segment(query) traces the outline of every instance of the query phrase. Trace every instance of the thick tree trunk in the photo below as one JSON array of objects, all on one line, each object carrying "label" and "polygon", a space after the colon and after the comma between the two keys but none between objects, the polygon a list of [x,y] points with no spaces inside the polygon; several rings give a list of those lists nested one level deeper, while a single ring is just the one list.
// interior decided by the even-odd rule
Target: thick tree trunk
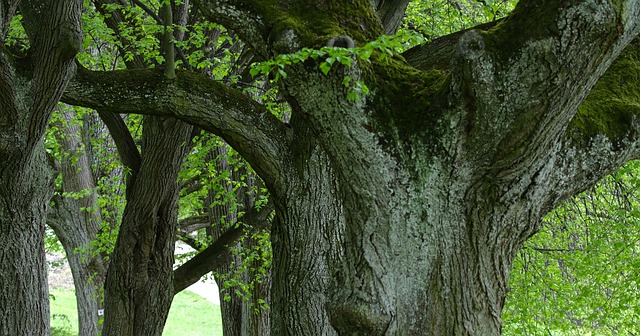
[{"label": "thick tree trunk", "polygon": [[[53,192],[52,180],[53,172],[49,167],[44,149],[40,141],[28,158],[24,157],[0,154],[0,260],[2,272],[0,274],[0,335],[49,335],[49,303],[44,245],[44,231],[47,205]],[[13,143],[16,149],[24,145]],[[5,141],[4,145],[13,146]]]},{"label": "thick tree trunk", "polygon": [[47,208],[53,189],[53,173],[48,162],[43,144],[43,136],[51,113],[75,69],[73,59],[81,44],[80,13],[83,2],[78,0],[17,1],[7,0],[0,5],[0,45],[4,45],[10,23],[19,3],[25,29],[30,39],[29,58],[20,59],[10,55],[5,48],[0,48],[0,270],[0,335],[49,335],[49,303],[44,245],[44,228]]},{"label": "thick tree trunk", "polygon": [[103,336],[128,336],[161,335],[174,294],[173,287],[174,242],[177,229],[177,204],[178,192],[177,177],[184,156],[188,152],[192,127],[176,120],[145,116],[143,136],[143,153],[140,171],[134,172],[133,181],[127,186],[127,202],[118,238],[108,271],[105,288],[105,318]]},{"label": "thick tree trunk", "polygon": [[[507,226],[511,223],[530,223],[537,218],[522,209],[530,209],[519,203],[496,210],[487,194],[480,197],[471,196],[489,185],[473,185],[470,179],[453,171],[435,171],[418,181],[411,181],[410,172],[397,166],[391,171],[392,160],[350,166],[349,173],[333,171],[341,162],[329,158],[320,146],[315,146],[311,155],[300,160],[299,173],[293,172],[286,199],[278,199],[278,224],[273,228],[274,267],[272,332],[279,335],[499,335],[501,330],[501,314],[511,262],[518,248],[533,231],[534,225],[517,240],[509,239],[505,232],[482,229],[481,223],[495,223],[496,227]],[[441,161],[440,165],[449,166],[451,162]],[[358,180],[371,180],[367,185]]]}]

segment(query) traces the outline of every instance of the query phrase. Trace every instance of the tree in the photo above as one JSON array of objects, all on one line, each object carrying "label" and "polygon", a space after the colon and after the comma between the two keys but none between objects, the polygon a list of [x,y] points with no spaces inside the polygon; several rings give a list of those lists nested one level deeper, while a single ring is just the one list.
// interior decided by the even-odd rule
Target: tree
[{"label": "tree", "polygon": [[[64,248],[74,279],[74,285],[77,299],[79,336],[97,335],[99,331],[99,317],[96,312],[103,307],[102,287],[108,264],[105,252],[111,248],[106,246],[97,247],[100,234],[110,236],[111,231],[106,228],[116,228],[110,215],[103,218],[102,213],[108,214],[109,205],[100,204],[100,198],[106,198],[99,193],[98,185],[103,189],[107,184],[101,180],[109,180],[107,173],[101,174],[98,168],[106,165],[104,160],[112,164],[114,155],[106,155],[106,150],[97,146],[85,145],[83,140],[88,138],[92,119],[98,116],[85,113],[84,117],[76,117],[73,109],[63,106],[53,118],[50,130],[54,138],[49,142],[58,145],[51,149],[52,156],[57,158],[56,165],[60,167],[60,186],[56,188],[47,217],[47,223],[54,231],[56,236]],[[115,174],[110,170],[111,177],[121,177],[122,169],[117,169]],[[104,161],[99,165],[89,164],[95,161],[98,156]],[[107,135],[95,136],[98,132],[94,131],[94,138],[104,140]],[[101,126],[101,132],[106,133],[105,127]],[[96,149],[103,149],[98,153]]]},{"label": "tree", "polygon": [[[400,57],[352,61],[350,66],[336,67],[324,75],[313,60],[289,64],[281,84],[292,110],[291,125],[284,125],[259,105],[223,85],[187,72],[178,72],[176,80],[166,81],[153,72],[79,72],[66,95],[68,102],[94,107],[108,106],[119,113],[146,113],[175,116],[221,135],[250,162],[268,186],[277,208],[277,219],[273,229],[274,269],[272,300],[272,333],[277,335],[392,334],[500,334],[501,315],[511,262],[526,239],[538,230],[541,217],[564,199],[588,187],[636,154],[637,126],[634,119],[632,74],[636,72],[634,38],[638,32],[636,7],[628,3],[595,4],[591,2],[521,1],[510,16],[501,22],[448,36],[405,53],[407,63]],[[265,4],[259,1],[198,1],[199,8],[211,19],[234,31],[264,59],[298,52],[303,47],[319,48],[336,35],[348,35],[361,46],[396,28],[407,2],[295,2]],[[343,76],[365,82],[371,92],[360,99],[348,100]],[[612,71],[599,80],[618,83],[599,87],[583,102],[595,83],[628,45],[618,62],[625,62],[624,73]]]},{"label": "tree", "polygon": [[[3,0],[0,4],[0,78],[0,263],[2,270],[0,274],[0,335],[44,335],[49,333],[49,316],[44,245],[45,220],[47,205],[51,197],[53,175],[43,145],[43,138],[50,115],[75,69],[74,58],[81,46],[82,36],[80,16],[83,1],[60,1],[56,0],[34,1]],[[20,50],[8,50],[5,44],[11,22],[19,6],[23,19],[23,23],[30,45],[29,54],[20,56]]]},{"label": "tree", "polygon": [[[388,55],[379,36],[395,32],[409,0],[385,1],[246,1],[202,0],[195,2],[206,17],[235,32],[262,60],[272,60],[282,92],[292,110],[291,123],[284,124],[263,106],[229,86],[188,70],[176,72],[177,78],[168,78],[153,70],[96,72],[80,69],[65,92],[65,102],[121,113],[137,113],[177,118],[220,135],[246,159],[266,183],[276,207],[277,216],[272,231],[274,253],[272,299],[272,334],[277,335],[397,334],[500,334],[503,304],[512,261],[526,239],[539,229],[541,218],[563,200],[587,188],[615,168],[637,156],[637,42],[639,9],[634,1],[600,2],[587,1],[522,0],[505,20],[449,35],[400,55]],[[361,49],[330,49],[322,56],[303,48],[319,48],[333,40],[348,48],[354,43]]]},{"label": "tree", "polygon": [[[51,128],[56,139],[48,139],[48,150],[55,158],[61,174],[47,220],[64,246],[74,277],[78,302],[80,335],[95,335],[99,331],[96,312],[102,305],[101,289],[110,256],[116,261],[106,295],[107,310],[105,333],[121,334],[123,329],[133,329],[134,334],[160,332],[173,295],[199,279],[204,274],[217,267],[226,269],[233,258],[236,266],[226,283],[233,283],[244,271],[241,264],[244,258],[229,254],[226,246],[242,238],[246,230],[250,232],[264,225],[272,209],[258,215],[253,208],[254,200],[242,186],[237,192],[248,211],[239,223],[238,202],[220,204],[214,213],[197,219],[206,221],[205,228],[227,216],[228,225],[215,227],[220,239],[210,240],[212,246],[200,245],[197,249],[204,249],[196,258],[178,269],[175,288],[171,289],[173,259],[167,256],[172,255],[176,228],[175,212],[177,204],[172,196],[162,206],[168,209],[154,219],[146,219],[151,230],[140,230],[144,216],[134,218],[138,208],[154,208],[156,203],[151,197],[139,197],[154,189],[151,181],[138,178],[138,173],[144,160],[148,171],[160,172],[158,182],[169,188],[180,168],[180,159],[190,148],[183,135],[176,138],[172,131],[154,134],[150,116],[130,130],[119,115],[102,110],[95,114],[85,114],[83,122],[76,120],[71,110],[65,109],[54,121]],[[140,26],[142,10],[152,14],[142,25],[149,31],[165,31],[163,22],[156,22],[153,11],[141,2],[138,7],[124,5],[111,1],[85,2],[83,21],[87,34],[84,44],[87,48],[78,57],[79,63],[94,69],[122,68],[123,64],[130,68],[152,67],[158,63],[152,56],[158,42],[145,46],[140,39],[152,41],[158,36],[130,35],[132,29]],[[105,246],[102,237],[112,235],[120,225],[121,216],[112,216],[108,209],[125,207],[122,197],[115,199],[115,204],[105,204],[103,177],[108,175],[97,162],[112,157],[95,151],[106,151],[105,146],[117,147],[122,162],[128,168],[126,201],[129,205],[121,228],[128,239],[120,239],[115,254],[108,256],[114,246]],[[175,33],[183,48],[198,39],[210,38],[210,42],[189,51],[189,62],[201,62],[194,54],[213,46],[231,55],[240,43],[217,47],[215,36],[224,41],[225,37],[220,28],[204,23],[188,15],[188,3],[182,3],[171,12],[176,13],[175,22],[197,22],[211,31],[198,32],[192,27]],[[268,327],[268,316],[265,311],[256,316],[250,302],[231,294],[232,314],[227,314],[227,305],[222,305],[223,314],[234,317],[226,319],[225,328],[248,334],[247,330],[255,329],[254,334],[264,334],[258,329]],[[108,127],[114,141],[100,146],[101,135],[88,135],[88,127],[78,127],[89,120],[88,115],[100,116],[105,123],[98,122],[103,132]],[[149,146],[140,154],[132,129],[144,128],[142,143],[164,144],[163,155],[151,155]],[[17,25],[9,36],[9,44],[29,48],[20,40],[21,31]],[[233,174],[241,182],[246,176],[221,170],[206,172],[206,168],[195,166],[206,174]],[[107,192],[124,193],[124,184],[119,180]],[[123,305],[133,306],[133,311],[154,312],[116,315],[125,311]],[[170,159],[169,148],[181,148],[175,161]],[[199,182],[209,188],[223,181]],[[145,306],[148,302],[165,302],[150,309]],[[135,287],[131,293],[120,291],[120,287]],[[137,186],[143,185],[144,193],[132,192]],[[205,149],[200,146],[194,156],[201,156]],[[221,57],[222,61],[232,63],[234,57]],[[251,300],[263,300],[264,294],[260,293]],[[210,76],[217,76],[225,70],[212,72]],[[243,245],[245,250],[251,247],[246,239]],[[105,227],[101,214],[110,222]],[[132,249],[127,240],[139,248]],[[147,277],[158,281],[145,281]],[[241,186],[247,183],[233,182]],[[197,163],[206,167],[212,165]]]}]

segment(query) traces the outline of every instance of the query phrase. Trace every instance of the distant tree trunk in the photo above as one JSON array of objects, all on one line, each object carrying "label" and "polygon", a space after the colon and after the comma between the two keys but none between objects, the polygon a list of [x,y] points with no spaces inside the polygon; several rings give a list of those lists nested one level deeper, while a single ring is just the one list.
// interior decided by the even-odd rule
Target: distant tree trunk
[{"label": "distant tree trunk", "polygon": [[[221,301],[221,313],[223,325],[223,332],[225,336],[268,336],[270,327],[268,311],[259,309],[258,300],[268,300],[269,294],[269,274],[264,275],[267,281],[253,288],[249,298],[244,298],[236,294],[234,288],[227,289],[223,287],[225,276],[236,273],[244,261],[238,254],[232,254],[229,259],[224,262],[223,266],[218,267],[214,270],[219,288],[219,293]],[[215,161],[218,173],[229,172],[230,180],[221,182],[221,187],[228,193],[235,193],[235,198],[231,202],[237,202],[237,208],[228,203],[214,205],[217,191],[210,189],[205,202],[205,206],[214,224],[206,229],[207,233],[214,241],[227,231],[229,225],[234,225],[238,221],[242,222],[242,218],[238,218],[238,211],[247,211],[255,206],[256,193],[250,193],[251,188],[255,186],[257,177],[251,175],[243,168],[235,170],[227,161],[228,153],[228,148],[224,145],[216,148],[207,158],[211,161]],[[251,249],[256,246],[257,242],[247,236],[243,241],[236,244],[231,248],[234,250]],[[256,276],[254,269],[261,266],[257,260],[249,270],[240,275],[243,282],[248,283]],[[242,180],[248,185],[233,190],[233,181],[238,182]],[[229,299],[225,301],[226,293]]]},{"label": "distant tree trunk", "polygon": [[177,120],[154,117],[144,117],[142,149],[142,159],[139,171],[134,173],[127,187],[127,201],[116,245],[107,274],[105,289],[105,316],[103,336],[161,336],[174,294],[173,287],[174,242],[177,229],[177,208],[178,192],[177,175],[184,157],[190,148],[191,126]]},{"label": "distant tree trunk", "polygon": [[29,58],[15,58],[4,47],[0,48],[0,270],[0,335],[49,335],[49,304],[44,245],[45,220],[48,206],[53,190],[53,171],[43,145],[43,138],[50,115],[75,69],[73,59],[82,42],[82,32],[80,26],[81,0],[14,1],[8,0],[0,4],[0,45],[4,46],[10,22],[19,3],[24,25],[30,40]]},{"label": "distant tree trunk", "polygon": [[62,192],[67,193],[80,193],[85,196],[73,195],[56,195],[53,200],[53,206],[49,213],[47,221],[64,247],[74,280],[78,313],[79,336],[97,336],[100,330],[98,310],[103,308],[102,299],[102,289],[108,265],[99,253],[91,250],[90,242],[95,240],[99,232],[102,220],[100,210],[97,206],[97,196],[95,188],[95,184],[89,160],[88,146],[83,146],[82,138],[86,130],[76,124],[73,113],[64,108],[60,110],[62,121],[56,125],[60,129],[55,135],[63,153],[61,164],[62,184]]}]

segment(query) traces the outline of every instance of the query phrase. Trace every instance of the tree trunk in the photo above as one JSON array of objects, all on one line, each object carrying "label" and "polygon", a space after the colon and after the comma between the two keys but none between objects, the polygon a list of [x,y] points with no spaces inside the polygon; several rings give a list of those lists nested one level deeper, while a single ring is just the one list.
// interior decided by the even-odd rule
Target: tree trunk
[{"label": "tree trunk", "polygon": [[[255,1],[194,0],[204,15],[232,30],[263,59],[275,59],[283,71],[280,88],[292,109],[291,124],[285,125],[239,93],[185,71],[174,82],[148,84],[157,74],[81,73],[68,100],[91,106],[108,106],[126,114],[149,110],[149,114],[175,116],[220,135],[249,161],[268,186],[277,206],[277,220],[273,227],[274,275],[272,294],[272,335],[498,335],[501,330],[501,314],[511,261],[523,242],[538,229],[539,220],[559,202],[591,185],[627,160],[640,157],[640,129],[636,79],[640,48],[630,42],[640,33],[640,8],[631,0],[613,2],[520,0],[512,14],[503,21],[443,37],[440,41],[417,47],[418,57],[378,57],[392,50],[379,35],[395,26],[396,9],[403,10],[406,1],[391,1],[387,7],[380,1],[274,1],[275,6],[263,6]],[[376,49],[368,60],[355,57],[348,63],[349,52],[336,57],[301,60],[305,47],[318,48],[335,38],[327,32],[353,37],[356,45]],[[354,96],[349,91],[361,89],[364,82],[371,91]],[[604,74],[615,59],[620,68]],[[330,59],[334,67],[325,74],[318,67],[326,70]],[[111,96],[102,97],[107,86]]]},{"label": "tree trunk", "polygon": [[190,148],[189,144],[192,127],[176,120],[145,116],[142,145],[143,153],[140,170],[133,173],[132,179],[127,188],[127,202],[118,238],[107,275],[105,289],[105,318],[103,336],[124,336],[161,335],[174,294],[173,285],[174,241],[177,229],[177,202],[179,189],[177,183],[177,175],[181,168],[182,160]]},{"label": "tree trunk", "polygon": [[29,58],[17,58],[9,54],[5,48],[0,48],[0,270],[0,335],[49,335],[49,304],[44,245],[44,228],[47,209],[53,189],[53,171],[50,167],[43,144],[43,136],[51,113],[75,69],[73,59],[81,44],[80,16],[82,1],[49,0],[45,1],[8,1],[0,4],[0,44],[4,47],[9,25],[19,3],[24,26],[30,39]]},{"label": "tree trunk", "polygon": [[65,194],[54,196],[53,205],[47,218],[47,222],[54,230],[58,238],[64,247],[73,276],[77,303],[79,332],[79,336],[97,336],[100,330],[98,310],[103,308],[102,288],[108,265],[100,253],[92,250],[91,242],[96,239],[102,222],[101,213],[96,203],[97,197],[94,180],[89,159],[88,146],[83,145],[82,139],[87,129],[79,127],[74,115],[65,108],[60,109],[61,121],[56,125],[59,130],[55,135],[62,152],[61,168],[62,180],[62,190]]},{"label": "tree trunk", "polygon": [[98,323],[99,319],[98,310],[103,308],[102,286],[108,265],[104,261],[100,255],[92,255],[89,249],[92,240],[96,239],[95,234],[90,234],[86,229],[86,223],[82,214],[87,212],[79,210],[78,203],[70,199],[54,198],[56,210],[54,217],[50,213],[48,221],[64,248],[72,272],[76,296],[78,315],[79,336],[97,336],[101,329]]},{"label": "tree trunk", "polygon": [[[370,161],[358,166],[330,158],[320,146],[311,144],[312,154],[299,160],[299,171],[291,171],[291,186],[285,199],[277,198],[279,223],[273,229],[274,266],[272,332],[279,335],[498,335],[501,329],[501,314],[511,261],[526,237],[532,233],[535,226],[524,232],[519,240],[506,239],[506,233],[482,228],[481,223],[493,223],[497,226],[509,226],[511,222],[531,223],[536,219],[521,202],[497,211],[488,195],[472,196],[491,187],[485,184],[474,184],[473,180],[454,171],[434,171],[421,181],[411,180],[415,173],[402,168],[391,160]],[[442,160],[435,165],[451,166],[451,162]],[[350,165],[346,171],[341,164]]]},{"label": "tree trunk", "polygon": [[[48,164],[42,142],[39,142],[28,158],[4,153],[0,156],[0,259],[2,271],[0,277],[0,335],[49,335],[49,301],[47,281],[47,270],[44,247],[44,233],[47,204],[53,191],[52,180],[53,173]],[[22,144],[14,143],[16,149],[21,148]]]},{"label": "tree trunk", "polygon": [[[228,172],[229,180],[219,180],[221,191],[226,194],[220,197],[218,188],[210,188],[204,203],[212,222],[205,232],[214,242],[229,229],[230,225],[236,225],[237,221],[243,222],[243,217],[238,218],[238,211],[248,211],[255,206],[255,200],[259,192],[250,191],[256,184],[257,175],[248,172],[246,168],[232,167],[227,160],[229,153],[226,144],[222,144],[208,155],[208,160],[216,163],[217,174],[222,175]],[[270,284],[270,274],[260,274],[265,279],[264,283],[254,283],[249,293],[244,293],[247,297],[235,294],[236,288],[219,287],[220,302],[224,336],[268,336],[270,327],[268,310],[260,309],[259,300],[268,300]],[[248,286],[257,275],[256,269],[262,266],[261,260],[257,260],[244,271],[240,271],[242,264],[247,262],[242,258],[240,253],[235,253],[219,267],[213,269],[217,284],[224,284],[226,277],[236,278]],[[245,234],[244,239],[230,248],[235,251],[252,250],[260,243]],[[234,184],[242,181],[247,185],[239,186],[234,190]],[[228,200],[222,204],[215,204],[215,200]]]}]

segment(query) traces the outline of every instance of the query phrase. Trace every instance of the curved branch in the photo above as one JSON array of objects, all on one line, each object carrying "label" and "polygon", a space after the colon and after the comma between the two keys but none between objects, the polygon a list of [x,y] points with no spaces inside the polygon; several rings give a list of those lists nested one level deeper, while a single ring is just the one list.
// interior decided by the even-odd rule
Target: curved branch
[{"label": "curved branch", "polygon": [[[284,53],[292,53],[303,47],[320,48],[330,38],[337,35],[346,35],[352,37],[358,44],[375,39],[382,33],[383,27],[376,15],[370,1],[366,0],[357,0],[351,5],[337,5],[331,1],[283,0],[273,1],[268,4],[259,0],[194,0],[205,17],[210,21],[219,23],[238,34],[243,41],[252,47],[258,55],[265,59],[271,59],[275,54]],[[397,0],[401,3],[407,0]]]},{"label": "curved branch", "polygon": [[[214,0],[208,1],[198,0],[194,0],[194,2],[206,18],[211,21],[221,24],[228,29],[233,31],[239,35],[244,42],[250,45],[259,54],[266,58],[268,54],[265,43],[268,39],[269,29],[268,24],[263,21],[263,14],[258,11],[250,5],[247,5],[244,1],[226,0]],[[277,10],[272,7],[271,10]]]},{"label": "curved branch", "polygon": [[274,210],[273,204],[270,201],[260,212],[253,208],[246,213],[241,219],[245,226],[237,225],[232,227],[220,236],[217,240],[184,264],[177,268],[174,272],[174,290],[176,294],[188,287],[197,281],[204,275],[216,268],[221,266],[228,262],[231,252],[229,246],[233,245],[244,235],[246,230],[254,231],[264,227],[269,223],[268,218]]},{"label": "curved branch", "polygon": [[97,109],[102,109],[117,113],[132,113],[164,116],[178,118],[220,136],[233,147],[251,164],[273,192],[280,192],[284,186],[283,165],[287,162],[288,142],[291,135],[290,129],[262,106],[244,95],[202,75],[186,71],[177,71],[177,79],[169,80],[154,70],[128,70],[105,72],[97,72],[80,69],[69,85],[63,97],[63,101],[72,104]]},{"label": "curved branch", "polygon": [[455,57],[457,52],[457,48],[460,38],[467,32],[471,30],[476,30],[485,31],[497,25],[501,20],[486,23],[467,29],[443,36],[427,44],[417,46],[405,51],[402,55],[409,64],[414,67],[421,70],[428,70],[432,69],[441,70],[451,70],[452,61]]},{"label": "curved branch", "polygon": [[585,0],[563,3],[559,0],[548,0],[543,7],[538,1],[522,0],[510,16],[485,31],[474,29],[443,39],[443,45],[432,47],[435,52],[439,47],[442,54],[434,53],[436,60],[451,53],[451,90],[458,93],[450,97],[450,105],[459,107],[465,128],[460,128],[460,136],[466,149],[459,153],[474,163],[474,170],[480,175],[486,174],[498,177],[502,188],[510,188],[516,179],[531,167],[544,164],[549,158],[546,153],[557,147],[557,143],[582,102],[598,79],[622,51],[640,31],[640,8],[630,5],[628,0],[606,6],[591,6],[591,1]]},{"label": "curved branch", "polygon": [[[563,200],[588,188],[628,161],[640,158],[640,89],[636,79],[640,77],[640,41],[633,41],[625,50],[597,83],[580,107],[578,112],[571,122],[563,138],[558,157],[554,162],[549,181],[551,197],[548,201],[547,208],[552,209]],[[560,190],[565,191],[561,194],[555,195]]]}]

